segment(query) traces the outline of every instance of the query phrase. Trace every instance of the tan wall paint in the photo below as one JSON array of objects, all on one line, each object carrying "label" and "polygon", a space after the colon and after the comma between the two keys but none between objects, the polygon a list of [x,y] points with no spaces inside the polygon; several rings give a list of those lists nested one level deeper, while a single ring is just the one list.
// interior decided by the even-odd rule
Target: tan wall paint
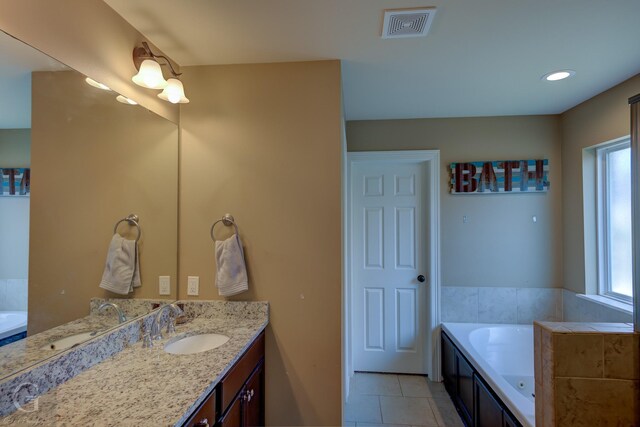
[{"label": "tan wall paint", "polygon": [[0,129],[0,167],[16,167],[20,168],[29,167],[30,163],[31,129]]},{"label": "tan wall paint", "polygon": [[[105,84],[114,90],[134,100],[154,112],[176,123],[179,115],[178,107],[157,98],[157,91],[141,88],[131,82],[131,78],[136,72],[132,59],[133,48],[146,40],[141,34],[102,0],[1,0],[0,5],[0,29],[49,55],[72,68]],[[152,46],[155,53],[161,54],[160,50]]]},{"label": "tan wall paint", "polygon": [[[112,93],[97,90],[85,84],[82,75],[74,71],[33,73],[32,93],[32,179],[29,278],[29,333],[35,333],[88,314],[90,297],[116,296],[98,287],[103,271],[108,246],[115,222],[130,213],[138,213],[143,232],[140,248],[142,286],[132,295],[142,298],[158,297],[158,275],[170,275],[174,284],[172,297],[176,297],[175,285],[177,277],[177,230],[178,130],[176,125],[140,107],[127,106],[114,101]],[[124,233],[128,228],[122,224],[119,230]]]},{"label": "tan wall paint", "polygon": [[606,91],[562,114],[561,119],[563,144],[562,148],[564,193],[563,203],[564,275],[564,286],[577,293],[585,293],[585,256],[583,199],[582,152],[583,148],[591,146],[630,134],[630,114],[628,98],[640,92],[640,74]]},{"label": "tan wall paint", "polygon": [[[181,107],[180,298],[186,298],[187,275],[200,276],[200,299],[219,298],[214,287],[215,262],[208,228],[227,211],[235,216],[243,239],[251,289],[232,300],[268,300],[271,308],[266,347],[266,407],[267,425],[339,425],[341,420],[341,131],[340,66],[338,61],[221,66],[183,67],[185,84],[196,89],[191,95],[191,103]],[[220,225],[215,232],[220,239],[229,235],[229,231]]]},{"label": "tan wall paint", "polygon": [[[369,151],[439,149],[441,153],[441,199],[442,277],[443,285],[456,286],[549,287],[560,287],[562,278],[561,239],[557,238],[561,233],[561,203],[562,191],[559,117],[555,116],[520,116],[506,117],[365,121],[347,122],[347,142],[349,151]],[[450,162],[549,158],[551,188],[547,194],[468,196],[449,194],[448,166]],[[463,215],[468,217],[468,224],[463,224]],[[537,224],[532,222],[532,215],[537,215]]]}]

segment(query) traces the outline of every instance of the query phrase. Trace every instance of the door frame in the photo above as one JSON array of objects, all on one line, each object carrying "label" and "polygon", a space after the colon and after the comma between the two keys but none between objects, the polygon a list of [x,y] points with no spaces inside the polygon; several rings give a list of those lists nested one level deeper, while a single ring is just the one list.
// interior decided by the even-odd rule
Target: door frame
[{"label": "door frame", "polygon": [[426,365],[429,378],[434,381],[441,381],[439,326],[440,322],[441,276],[440,241],[440,150],[401,150],[397,151],[376,151],[348,152],[345,178],[343,182],[343,191],[345,195],[345,213],[344,217],[345,243],[344,259],[345,281],[343,296],[345,302],[343,306],[344,330],[345,345],[343,357],[345,368],[344,388],[346,401],[348,397],[348,385],[353,374],[353,344],[352,340],[353,292],[354,283],[351,266],[353,246],[353,234],[351,216],[352,210],[351,175],[355,163],[389,162],[426,163],[428,167],[426,176],[428,181],[424,187],[429,189],[429,196],[426,202],[427,211],[431,213],[427,225],[431,238],[425,248],[429,248],[429,258],[427,262],[430,280],[428,293],[429,301],[427,305],[427,332],[425,354],[427,358]]}]

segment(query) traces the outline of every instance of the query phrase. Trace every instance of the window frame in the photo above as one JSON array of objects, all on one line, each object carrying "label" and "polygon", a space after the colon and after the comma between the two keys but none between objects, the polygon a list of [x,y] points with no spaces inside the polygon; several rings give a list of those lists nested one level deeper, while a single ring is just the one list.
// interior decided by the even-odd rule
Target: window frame
[{"label": "window frame", "polygon": [[609,171],[607,165],[608,154],[625,149],[630,148],[631,144],[630,137],[626,137],[602,145],[596,148],[596,192],[597,210],[596,214],[597,220],[597,274],[598,282],[597,287],[598,295],[607,298],[627,304],[633,304],[633,287],[631,296],[612,291],[610,263],[611,243],[609,236],[609,191]]}]

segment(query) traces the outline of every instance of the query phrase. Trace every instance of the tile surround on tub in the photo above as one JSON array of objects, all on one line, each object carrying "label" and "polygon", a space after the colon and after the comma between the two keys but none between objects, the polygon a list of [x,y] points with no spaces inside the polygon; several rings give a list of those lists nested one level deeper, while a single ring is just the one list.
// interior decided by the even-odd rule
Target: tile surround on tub
[{"label": "tile surround on tub", "polygon": [[632,315],[577,297],[574,292],[561,288],[526,288],[504,287],[477,287],[443,286],[441,304],[441,322],[530,324],[534,321],[552,321],[619,323],[627,323],[632,322]]},{"label": "tile surround on tub", "polygon": [[562,294],[560,289],[554,288],[521,288],[499,287],[471,287],[443,286],[441,304],[442,322],[525,324],[530,324],[535,320],[562,321]]},{"label": "tile surround on tub", "polygon": [[451,287],[447,286],[442,288],[441,301],[441,317],[442,322],[453,322],[478,323],[478,312],[479,308],[478,297],[478,288],[468,287]]},{"label": "tile surround on tub", "polygon": [[613,322],[628,323],[633,321],[632,315],[590,301],[583,298],[579,298],[576,293],[564,288],[562,293],[563,313],[563,317],[565,321],[576,322]]},{"label": "tile surround on tub", "polygon": [[518,323],[517,289],[513,288],[478,288],[478,323],[504,323],[513,324]]},{"label": "tile surround on tub", "polygon": [[0,311],[27,311],[28,293],[28,279],[6,279],[0,280]]}]

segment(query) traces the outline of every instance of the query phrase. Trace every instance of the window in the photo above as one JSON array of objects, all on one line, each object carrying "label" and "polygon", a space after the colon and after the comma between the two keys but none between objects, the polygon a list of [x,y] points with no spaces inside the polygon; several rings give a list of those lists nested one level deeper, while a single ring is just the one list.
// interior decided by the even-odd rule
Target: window
[{"label": "window", "polygon": [[613,143],[601,146],[596,149],[597,165],[597,235],[598,257],[598,290],[600,295],[628,303],[632,303],[632,248],[631,175],[631,157],[630,140],[627,138]]}]

